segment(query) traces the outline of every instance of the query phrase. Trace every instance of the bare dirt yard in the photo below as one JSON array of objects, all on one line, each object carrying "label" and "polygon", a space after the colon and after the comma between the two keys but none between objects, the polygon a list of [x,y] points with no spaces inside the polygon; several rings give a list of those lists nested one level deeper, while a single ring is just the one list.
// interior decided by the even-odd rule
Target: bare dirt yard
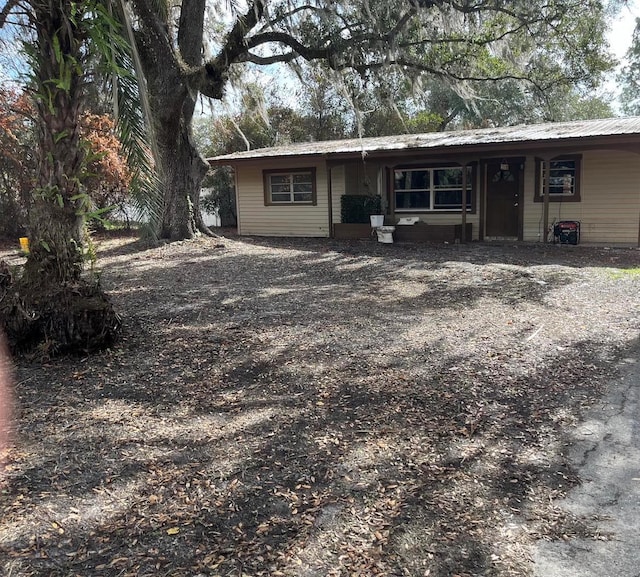
[{"label": "bare dirt yard", "polygon": [[[530,545],[539,539],[610,538],[595,531],[593,518],[572,516],[553,502],[579,481],[567,458],[567,435],[585,408],[597,403],[615,373],[617,360],[635,349],[640,327],[640,250],[531,245],[399,245],[321,240],[242,239],[229,235],[147,249],[133,238],[98,239],[102,280],[122,317],[124,335],[113,349],[89,357],[68,357],[41,363],[20,361],[16,369],[16,428],[0,491],[0,574],[7,576],[410,576],[421,577],[520,576],[531,575]],[[15,249],[6,247],[0,256],[19,264]]]}]

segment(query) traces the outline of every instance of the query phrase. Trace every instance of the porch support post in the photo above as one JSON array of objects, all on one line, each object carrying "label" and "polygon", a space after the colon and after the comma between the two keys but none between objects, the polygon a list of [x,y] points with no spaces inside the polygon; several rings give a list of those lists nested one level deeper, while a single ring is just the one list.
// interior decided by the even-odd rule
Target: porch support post
[{"label": "porch support post", "polygon": [[395,210],[396,202],[395,197],[394,176],[393,169],[390,165],[385,165],[383,178],[382,189],[386,195],[387,201],[387,208],[391,224],[396,223],[396,208]]},{"label": "porch support post", "polygon": [[466,216],[467,194],[467,164],[466,162],[461,166],[463,167],[462,174],[462,195],[461,228],[461,232],[460,241],[463,245],[466,241]]},{"label": "porch support post", "polygon": [[328,224],[329,238],[334,238],[335,234],[334,232],[333,219],[333,193],[332,182],[333,166],[330,162],[326,162],[327,178],[327,189],[328,211]]},{"label": "porch support post", "polygon": [[544,184],[543,189],[543,242],[548,244],[549,211],[550,183],[550,164],[551,156],[544,156],[542,159],[542,175]]},{"label": "porch support post", "polygon": [[466,239],[467,203],[467,188],[468,182],[467,173],[467,169],[472,159],[465,158],[460,161],[462,168],[462,192],[461,223],[460,243],[462,244],[466,243]]}]

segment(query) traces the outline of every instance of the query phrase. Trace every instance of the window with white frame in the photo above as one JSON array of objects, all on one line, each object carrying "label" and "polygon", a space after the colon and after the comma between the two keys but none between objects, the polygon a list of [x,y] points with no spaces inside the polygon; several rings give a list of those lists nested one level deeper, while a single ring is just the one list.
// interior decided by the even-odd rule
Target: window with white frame
[{"label": "window with white frame", "polygon": [[[394,191],[396,212],[431,211],[462,211],[463,168],[458,166],[453,167],[413,168],[399,168],[394,170]],[[467,211],[471,211],[473,206],[473,172],[472,167],[467,167],[466,198],[466,205]]]},{"label": "window with white frame", "polygon": [[306,169],[286,170],[272,170],[264,171],[265,193],[265,204],[269,205],[292,204],[316,204],[316,181],[315,168],[304,168]]},{"label": "window with white frame", "polygon": [[[578,155],[570,155],[572,156],[556,157],[548,162],[549,180],[549,199],[551,202],[568,201],[580,201],[580,179],[581,157]],[[544,198],[544,190],[546,178],[546,172],[544,164],[539,158],[536,163],[536,192],[534,200],[538,202],[542,202]]]}]

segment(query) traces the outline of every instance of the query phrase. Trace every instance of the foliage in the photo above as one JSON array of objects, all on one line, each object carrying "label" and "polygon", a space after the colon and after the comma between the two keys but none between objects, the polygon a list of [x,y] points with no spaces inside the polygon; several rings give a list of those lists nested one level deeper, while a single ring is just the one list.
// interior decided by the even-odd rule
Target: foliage
[{"label": "foliage", "polygon": [[29,100],[22,92],[9,88],[0,88],[0,236],[14,239],[24,234],[30,195],[34,185],[35,165],[33,127],[29,117],[34,112]]},{"label": "foliage", "polygon": [[126,215],[126,203],[129,198],[129,189],[132,179],[132,172],[123,153],[121,144],[117,136],[114,122],[109,116],[86,113],[81,119],[81,135],[88,148],[86,167],[87,172],[84,181],[85,188],[92,202],[93,210],[89,215],[93,222],[94,226],[101,228],[102,219],[110,217],[119,210],[121,215]]},{"label": "foliage", "polygon": [[[344,92],[340,93],[337,89],[341,84],[336,82],[335,74],[323,63],[316,63],[304,68],[300,78],[301,86],[298,92],[298,101],[301,112],[300,116],[302,132],[305,136],[304,141],[323,141],[343,138],[353,131],[352,113]],[[303,140],[302,138],[298,139],[293,136],[293,141]]]},{"label": "foliage", "polygon": [[628,115],[640,115],[640,18],[636,18],[636,22],[631,44],[626,54],[627,65],[622,70],[618,76],[618,81],[622,87],[620,98],[623,112]]},{"label": "foliage", "polygon": [[458,83],[450,79],[434,76],[410,81],[397,74],[389,74],[383,77],[368,78],[366,82],[356,78],[349,81],[346,90],[351,95],[355,117],[352,128],[354,135],[371,136],[439,131],[450,129],[478,128],[542,122],[610,117],[615,114],[610,104],[611,96],[594,91],[583,86],[560,83],[539,89],[532,84],[509,78],[490,82]]},{"label": "foliage", "polygon": [[141,66],[136,48],[134,34],[128,9],[123,2],[112,7],[118,22],[114,29],[112,41],[107,49],[97,53],[99,74],[97,78],[102,84],[103,90],[98,99],[103,108],[109,103],[116,123],[115,128],[131,174],[129,201],[137,220],[146,223],[145,230],[149,240],[156,241],[163,209],[163,196],[164,192],[159,171],[156,162],[158,155],[156,139],[153,134],[151,121],[152,113]]},{"label": "foliage", "polygon": [[[28,214],[36,179],[36,160],[34,147],[36,138],[34,120],[35,109],[27,94],[16,89],[2,88],[0,92],[0,236],[14,239],[26,233]],[[86,157],[83,167],[82,183],[90,202],[87,208],[87,215],[95,226],[101,227],[102,219],[111,217],[118,209],[122,212],[128,198],[132,175],[116,132],[114,121],[107,114],[93,114],[89,112],[82,115],[79,120],[80,144],[85,150]]]},{"label": "foliage", "polygon": [[[545,90],[558,84],[597,83],[601,72],[611,67],[613,61],[603,52],[607,13],[602,2],[594,1],[585,3],[571,0],[551,3],[535,0],[527,2],[484,2],[470,7],[463,3],[406,3],[397,1],[373,4],[365,0],[360,0],[341,7],[325,6],[316,12],[300,10],[288,12],[281,6],[282,18],[273,25],[280,33],[295,37],[307,51],[295,46],[296,52],[306,59],[320,58],[320,45],[328,56],[328,66],[337,71],[355,70],[363,80],[374,79],[377,72],[386,79],[396,74],[417,85],[427,80],[443,79],[470,95],[485,81],[524,80],[534,89]],[[253,62],[264,62],[263,58],[251,57]],[[294,57],[282,54],[281,62]],[[300,25],[294,33],[293,24]],[[267,32],[261,37],[270,38]]]},{"label": "foliage", "polygon": [[[276,101],[268,106],[258,85],[252,85],[243,100],[241,113],[231,115],[199,118],[194,123],[194,137],[196,144],[205,156],[214,156],[243,150],[273,146],[308,140],[311,123],[308,118],[299,112]],[[217,212],[221,220],[221,226],[235,226],[237,222],[237,213],[233,172],[229,167],[219,167],[209,172],[203,181],[202,207],[209,212]]]},{"label": "foliage", "polygon": [[37,350],[42,357],[65,351],[89,351],[110,345],[119,333],[119,319],[95,277],[88,279],[82,275],[85,259],[92,259],[92,247],[86,245],[86,219],[96,213],[84,186],[92,179],[91,167],[103,154],[91,155],[82,134],[81,117],[87,85],[92,76],[92,55],[110,49],[116,41],[116,23],[101,0],[78,3],[68,0],[53,2],[32,0],[25,3],[23,14],[31,32],[24,34],[23,43],[29,66],[29,93],[33,100],[35,125],[34,144],[36,162],[29,211],[30,252],[23,270],[0,300],[0,325],[4,327],[13,350],[19,352]]},{"label": "foliage", "polygon": [[341,223],[370,223],[369,215],[381,214],[381,197],[372,195],[343,195],[341,198]]}]

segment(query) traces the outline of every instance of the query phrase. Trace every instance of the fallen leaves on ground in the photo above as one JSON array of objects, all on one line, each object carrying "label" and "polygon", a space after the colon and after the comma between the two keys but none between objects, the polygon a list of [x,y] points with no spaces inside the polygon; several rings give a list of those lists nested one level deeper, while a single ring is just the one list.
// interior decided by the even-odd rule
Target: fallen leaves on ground
[{"label": "fallen leaves on ground", "polygon": [[42,366],[24,364],[17,367],[18,427],[1,494],[0,549],[4,574],[27,576],[115,575],[256,576],[521,576],[530,574],[529,545],[537,539],[565,538],[574,534],[598,538],[587,519],[570,517],[553,503],[580,480],[565,456],[566,431],[579,420],[580,411],[598,399],[617,358],[638,334],[638,309],[630,309],[639,286],[637,276],[610,274],[638,264],[638,251],[529,246],[394,246],[314,240],[227,239],[223,244],[205,239],[145,249],[132,239],[108,239],[102,246],[103,281],[123,316],[125,333],[116,348],[90,358],[64,358]]}]

